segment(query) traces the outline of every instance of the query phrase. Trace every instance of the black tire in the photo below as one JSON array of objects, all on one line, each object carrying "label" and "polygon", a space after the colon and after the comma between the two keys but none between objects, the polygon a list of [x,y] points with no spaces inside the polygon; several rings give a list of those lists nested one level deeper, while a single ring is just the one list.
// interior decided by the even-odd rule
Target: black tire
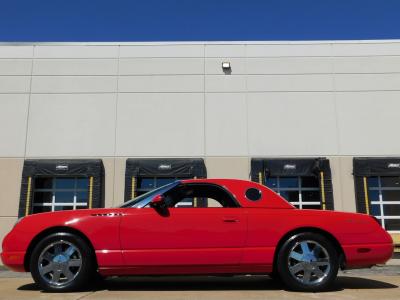
[{"label": "black tire", "polygon": [[275,267],[273,271],[273,272],[268,274],[268,275],[272,280],[276,282],[280,282],[281,280],[280,276]]},{"label": "black tire", "polygon": [[[89,286],[95,273],[95,258],[92,250],[85,240],[78,236],[70,233],[62,232],[51,234],[42,239],[34,248],[30,260],[30,270],[34,280],[43,290],[51,292],[67,292],[80,290]],[[74,260],[80,262],[80,265],[76,267],[72,266],[67,268],[71,271],[76,272],[70,281],[62,271],[63,265],[60,263],[64,263],[64,268],[68,264],[64,262],[54,261],[56,254],[55,247],[52,262],[57,270],[41,275],[40,268],[44,269],[43,263],[39,263],[39,258],[42,262],[45,254],[51,254],[52,248],[56,243],[60,245],[58,249],[64,249],[60,254],[65,255],[67,249],[72,245],[75,249],[74,256]],[[57,271],[61,282],[57,283],[52,282],[54,275]],[[44,260],[47,264],[51,264],[46,259]]]},{"label": "black tire", "polygon": [[93,278],[92,282],[93,286],[95,289],[102,286],[104,284],[106,277],[102,276],[99,272],[93,272],[95,273],[91,276],[94,276],[91,278]]},{"label": "black tire", "polygon": [[[338,254],[332,242],[323,235],[311,232],[305,232],[294,235],[287,240],[278,251],[277,262],[277,270],[282,281],[288,289],[297,291],[312,292],[327,290],[333,283],[337,276],[339,264]],[[297,260],[298,254],[298,249],[302,249],[305,244],[307,245],[306,249],[311,250],[313,245],[318,250],[306,251],[302,251],[300,260]],[[324,264],[328,262],[326,265],[316,266],[317,263]],[[313,253],[317,253],[318,259]]]}]

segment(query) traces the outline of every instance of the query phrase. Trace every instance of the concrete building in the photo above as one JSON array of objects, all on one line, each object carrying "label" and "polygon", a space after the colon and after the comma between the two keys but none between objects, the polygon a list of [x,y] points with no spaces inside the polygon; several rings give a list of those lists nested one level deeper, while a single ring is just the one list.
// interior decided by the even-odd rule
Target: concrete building
[{"label": "concrete building", "polygon": [[364,212],[375,215],[394,236],[400,231],[400,140],[396,133],[400,125],[400,40],[382,41],[273,42],[137,43],[66,43],[0,44],[0,239],[9,231],[19,216],[42,211],[116,205],[131,197],[175,178],[196,177],[251,178],[268,185],[299,207]]}]

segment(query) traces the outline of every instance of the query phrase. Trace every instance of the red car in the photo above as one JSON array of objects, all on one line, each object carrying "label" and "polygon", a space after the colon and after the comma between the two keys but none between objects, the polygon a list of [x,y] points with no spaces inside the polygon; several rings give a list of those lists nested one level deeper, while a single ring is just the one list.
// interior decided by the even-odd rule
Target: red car
[{"label": "red car", "polygon": [[[296,209],[281,197],[266,187],[250,181],[219,179],[177,181],[142,195],[116,208],[64,211],[31,215],[20,219],[3,241],[2,262],[12,270],[32,273],[34,280],[44,289],[50,291],[69,291],[81,288],[98,272],[101,276],[120,275],[161,275],[194,274],[222,275],[247,274],[269,274],[281,279],[290,290],[317,291],[325,289],[335,280],[339,268],[359,268],[384,263],[392,256],[393,244],[390,236],[373,217],[361,214],[329,211]],[[181,207],[189,200],[196,202],[200,207]]]}]

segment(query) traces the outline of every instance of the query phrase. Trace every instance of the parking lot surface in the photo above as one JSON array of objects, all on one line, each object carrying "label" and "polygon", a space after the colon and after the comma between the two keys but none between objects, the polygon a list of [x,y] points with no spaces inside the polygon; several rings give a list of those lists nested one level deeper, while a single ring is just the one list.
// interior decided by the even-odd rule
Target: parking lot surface
[{"label": "parking lot surface", "polygon": [[381,300],[400,299],[400,266],[389,266],[383,268],[376,267],[372,269],[356,271],[341,272],[334,286],[330,291],[319,293],[303,293],[286,291],[282,285],[266,276],[246,276],[224,277],[203,276],[159,277],[132,277],[108,278],[90,290],[77,293],[66,293],[58,294],[42,292],[34,283],[28,273],[23,275],[6,271],[0,271],[0,299],[56,299],[60,300],[67,299],[83,299],[87,300],[116,299],[225,299],[233,300],[238,299],[334,299],[377,299]]}]

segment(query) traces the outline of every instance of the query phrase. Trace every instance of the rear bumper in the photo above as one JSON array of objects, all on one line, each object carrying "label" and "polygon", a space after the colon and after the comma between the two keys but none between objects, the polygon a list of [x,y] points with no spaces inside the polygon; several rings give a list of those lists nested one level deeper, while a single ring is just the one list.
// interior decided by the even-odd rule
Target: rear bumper
[{"label": "rear bumper", "polygon": [[383,243],[381,244],[367,244],[347,245],[342,247],[344,251],[346,259],[346,268],[358,268],[367,267],[378,264],[383,264],[387,262],[393,255],[394,247],[393,243]]},{"label": "rear bumper", "polygon": [[4,265],[13,271],[20,272],[24,272],[26,271],[24,267],[24,260],[25,252],[17,251],[10,251],[8,252],[2,252],[1,255],[1,259]]}]

